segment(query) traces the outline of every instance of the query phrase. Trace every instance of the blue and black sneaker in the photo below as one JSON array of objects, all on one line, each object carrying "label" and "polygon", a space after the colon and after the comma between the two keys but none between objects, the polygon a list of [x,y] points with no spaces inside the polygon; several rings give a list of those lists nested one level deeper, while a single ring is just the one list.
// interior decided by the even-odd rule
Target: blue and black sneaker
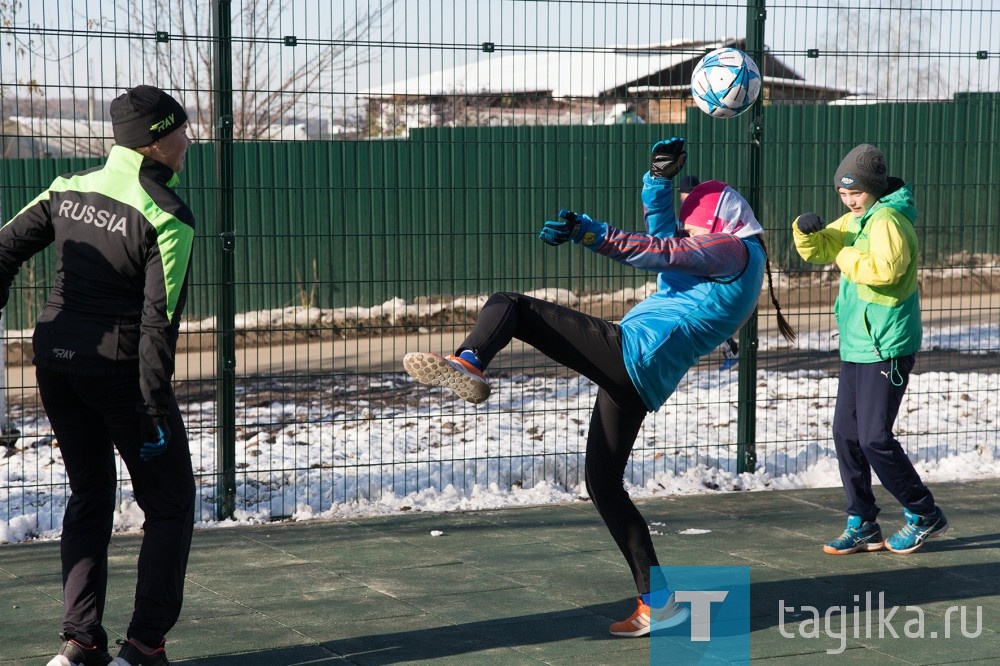
[{"label": "blue and black sneaker", "polygon": [[886,549],[899,554],[908,554],[920,548],[928,538],[935,538],[943,535],[950,525],[941,508],[935,507],[934,512],[925,516],[917,515],[904,507],[905,525],[885,542]]},{"label": "blue and black sneaker", "polygon": [[860,516],[851,515],[848,519],[846,528],[840,536],[823,547],[824,553],[836,555],[844,555],[863,551],[867,552],[881,550],[884,544],[882,534],[878,524],[870,521],[863,521]]}]

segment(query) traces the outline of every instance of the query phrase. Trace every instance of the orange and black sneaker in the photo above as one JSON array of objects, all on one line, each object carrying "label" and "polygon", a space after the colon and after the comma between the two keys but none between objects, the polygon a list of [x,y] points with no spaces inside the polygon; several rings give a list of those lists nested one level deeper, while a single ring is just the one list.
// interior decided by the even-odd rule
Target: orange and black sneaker
[{"label": "orange and black sneaker", "polygon": [[662,608],[652,608],[643,602],[642,597],[637,597],[637,607],[635,611],[628,619],[614,623],[610,627],[610,633],[615,636],[628,637],[641,637],[649,634],[652,629],[667,629],[678,625],[690,618],[690,611],[687,606],[679,604],[671,593],[667,604]]},{"label": "orange and black sneaker", "polygon": [[408,374],[422,384],[447,388],[466,401],[476,404],[481,403],[487,399],[491,393],[491,387],[484,377],[483,372],[474,365],[457,356],[451,355],[444,357],[436,354],[423,352],[412,352],[404,356],[403,365]]}]

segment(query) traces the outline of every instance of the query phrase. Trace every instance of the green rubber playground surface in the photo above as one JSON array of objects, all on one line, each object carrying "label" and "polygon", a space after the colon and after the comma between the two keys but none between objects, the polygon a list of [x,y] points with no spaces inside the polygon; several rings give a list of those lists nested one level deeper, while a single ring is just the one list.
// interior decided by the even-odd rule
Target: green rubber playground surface
[{"label": "green rubber playground surface", "polygon": [[[590,502],[462,513],[421,513],[330,523],[299,523],[196,530],[187,578],[185,607],[166,644],[171,663],[213,666],[319,664],[649,664],[649,638],[621,639],[608,635],[607,625],[631,614],[635,603],[630,573]],[[948,534],[905,556],[882,551],[840,557],[824,555],[820,546],[844,528],[840,488],[670,497],[642,501],[639,506],[650,523],[662,566],[749,566],[751,571],[751,663],[788,665],[828,662],[896,664],[1000,663],[1000,480],[931,486],[952,524]],[[59,544],[51,541],[0,546],[0,664],[45,664],[58,648],[61,607]],[[114,536],[105,626],[117,639],[128,625],[139,536]],[[883,531],[890,534],[903,523],[900,509],[879,487]],[[688,651],[654,656],[658,663],[698,663]]]}]

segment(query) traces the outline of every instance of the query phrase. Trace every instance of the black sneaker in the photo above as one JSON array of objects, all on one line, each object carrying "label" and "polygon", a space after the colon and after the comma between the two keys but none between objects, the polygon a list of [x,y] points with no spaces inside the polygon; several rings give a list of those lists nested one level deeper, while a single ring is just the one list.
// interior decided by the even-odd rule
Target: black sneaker
[{"label": "black sneaker", "polygon": [[113,660],[107,650],[96,646],[86,646],[71,638],[61,635],[64,641],[58,654],[49,661],[47,666],[105,666]]},{"label": "black sneaker", "polygon": [[117,642],[122,646],[117,657],[111,662],[112,666],[169,666],[169,662],[166,657],[164,646],[165,641],[161,641],[158,647],[150,648],[135,639]]}]

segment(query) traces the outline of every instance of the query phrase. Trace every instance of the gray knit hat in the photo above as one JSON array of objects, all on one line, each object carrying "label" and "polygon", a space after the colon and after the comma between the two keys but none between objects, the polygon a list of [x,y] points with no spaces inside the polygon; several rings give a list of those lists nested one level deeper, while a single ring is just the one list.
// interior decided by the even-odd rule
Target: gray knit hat
[{"label": "gray knit hat", "polygon": [[844,158],[836,170],[834,181],[835,188],[857,189],[871,194],[877,197],[883,196],[888,188],[886,163],[882,151],[870,144],[860,144],[851,150]]}]

